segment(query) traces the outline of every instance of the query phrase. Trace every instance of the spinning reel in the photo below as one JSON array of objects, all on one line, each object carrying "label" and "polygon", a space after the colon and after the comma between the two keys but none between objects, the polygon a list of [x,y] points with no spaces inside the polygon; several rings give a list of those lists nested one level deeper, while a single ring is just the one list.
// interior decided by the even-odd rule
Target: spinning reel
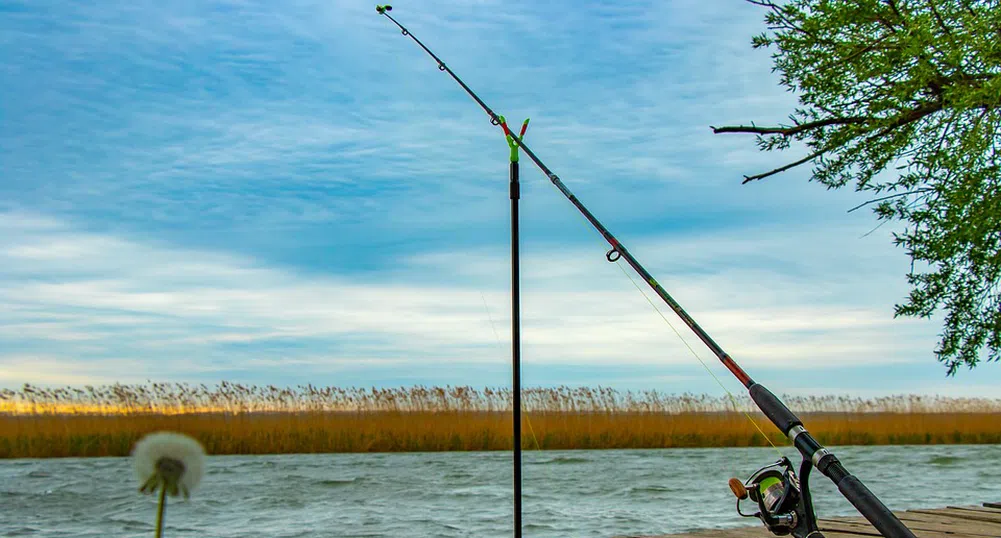
[{"label": "spinning reel", "polygon": [[[730,478],[729,485],[737,499],[737,512],[744,517],[758,517],[770,532],[779,536],[792,535],[796,538],[824,538],[818,529],[808,486],[808,480],[811,464],[805,459],[800,470],[801,480],[794,471],[793,466],[788,458],[783,457],[775,463],[764,467],[753,473],[743,484],[738,478]],[[740,501],[748,498],[758,504],[758,512],[751,514],[742,513]]]}]

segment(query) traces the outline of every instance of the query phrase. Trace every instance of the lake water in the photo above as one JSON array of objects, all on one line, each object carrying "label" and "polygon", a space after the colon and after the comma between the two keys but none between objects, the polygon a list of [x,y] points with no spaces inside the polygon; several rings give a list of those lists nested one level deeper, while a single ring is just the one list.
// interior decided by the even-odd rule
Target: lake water
[{"label": "lake water", "polygon": [[[511,454],[503,452],[462,453],[354,454],[209,457],[206,477],[189,502],[168,502],[165,537],[509,537],[512,531]],[[526,452],[524,470],[524,535],[535,537],[610,537],[618,535],[671,533],[694,529],[758,524],[756,520],[739,518],[726,482],[731,475],[742,478],[779,457],[772,449],[693,449]],[[152,536],[156,498],[137,494],[129,458],[0,460],[0,536],[69,537]],[[1001,501],[1001,445],[959,446],[832,447],[849,470],[860,477],[891,509],[979,504],[984,501]],[[854,515],[854,511],[827,478],[815,472],[811,481],[819,516]],[[782,452],[793,458],[796,451],[789,449]]]}]

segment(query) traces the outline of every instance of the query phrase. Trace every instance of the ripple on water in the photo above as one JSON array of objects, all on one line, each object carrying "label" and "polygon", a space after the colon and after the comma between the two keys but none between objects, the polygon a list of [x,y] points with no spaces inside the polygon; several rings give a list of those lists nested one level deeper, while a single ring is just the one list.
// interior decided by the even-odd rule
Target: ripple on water
[{"label": "ripple on water", "polygon": [[644,486],[634,486],[629,488],[628,491],[631,493],[639,494],[652,493],[660,493],[676,491],[674,490],[676,489],[665,486],[659,485],[646,485]]},{"label": "ripple on water", "polygon": [[554,458],[550,459],[533,462],[529,462],[530,465],[570,465],[591,463],[593,460],[583,457],[559,456]]},{"label": "ripple on water", "polygon": [[7,531],[7,536],[34,536],[42,532],[40,528],[24,526],[11,529]]},{"label": "ripple on water", "polygon": [[[334,535],[382,537],[489,538],[509,536],[511,520],[511,454],[502,452],[356,455],[210,456],[203,484],[188,503],[176,504],[166,512],[169,527],[183,530],[177,535],[237,538],[316,536],[323,529]],[[732,497],[725,484],[730,475],[745,476],[775,459],[770,448],[625,451],[527,452],[524,479],[526,532],[551,538],[574,538],[676,533],[691,529],[748,525],[733,510]],[[127,458],[101,460],[62,460],[0,461],[0,534],[41,538],[142,535],[148,533],[156,509],[154,499],[136,494]],[[980,503],[990,496],[1001,466],[984,465],[984,461],[999,458],[999,446],[968,446],[958,447],[834,447],[840,459],[891,507],[905,508]],[[813,494],[824,517],[850,514],[854,509],[831,487],[818,482]],[[937,485],[933,497],[927,491],[897,487],[918,468]],[[88,514],[87,519],[69,520],[72,513]],[[699,473],[679,472],[696,465]]]},{"label": "ripple on water", "polygon": [[949,465],[954,465],[963,462],[964,458],[953,456],[941,456],[934,456],[928,459],[926,463],[933,465],[938,465],[942,466]]},{"label": "ripple on water", "polygon": [[109,517],[104,519],[107,522],[116,524],[128,530],[149,530],[153,529],[153,523],[149,520],[142,520],[131,518]]},{"label": "ripple on water", "polygon": [[329,488],[337,488],[360,484],[364,482],[364,478],[360,477],[353,477],[355,478],[341,479],[324,479],[312,482],[313,484]]}]

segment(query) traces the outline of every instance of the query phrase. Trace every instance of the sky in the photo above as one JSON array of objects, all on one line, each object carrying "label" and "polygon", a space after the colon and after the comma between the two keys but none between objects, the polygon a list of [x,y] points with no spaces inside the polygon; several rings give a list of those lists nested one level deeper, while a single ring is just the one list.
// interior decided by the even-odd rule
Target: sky
[{"label": "sky", "polygon": [[[425,385],[508,386],[511,378],[510,215],[506,142],[475,102],[369,2],[334,0],[152,2],[17,0],[0,4],[0,340],[0,387],[129,383],[152,381],[377,387]],[[713,135],[709,125],[783,122],[796,104],[796,96],[779,87],[768,50],[752,50],[750,38],[764,30],[762,9],[745,2],[714,0],[559,2],[445,0],[399,2],[391,12],[495,109],[516,123],[531,116],[526,142],[577,196],[745,370],[776,393],[874,396],[903,393],[998,397],[1001,369],[993,363],[948,378],[933,354],[942,320],[893,319],[893,305],[906,298],[909,259],[869,211],[847,211],[868,199],[858,192],[826,190],[803,167],[744,186],[740,179],[801,157],[804,152],[762,153],[746,135]],[[523,383],[528,386],[583,385],[680,393],[724,393],[671,327],[672,324],[731,392],[742,388],[664,305],[660,316],[622,268],[605,261],[606,244],[550,182],[524,158],[521,209]]]}]

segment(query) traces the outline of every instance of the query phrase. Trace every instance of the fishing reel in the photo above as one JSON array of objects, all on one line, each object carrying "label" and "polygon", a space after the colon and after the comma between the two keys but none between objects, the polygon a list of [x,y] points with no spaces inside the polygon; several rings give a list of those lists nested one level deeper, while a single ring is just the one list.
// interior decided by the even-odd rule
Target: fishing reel
[{"label": "fishing reel", "polygon": [[[811,466],[809,461],[805,460],[801,468],[802,482],[795,472],[789,458],[783,457],[775,463],[761,468],[743,482],[736,478],[730,478],[729,485],[737,499],[737,512],[744,517],[758,517],[769,531],[778,536],[792,535],[796,538],[824,538],[818,529],[807,482]],[[758,504],[758,512],[751,514],[744,513],[741,509],[741,501],[749,498]]]}]

